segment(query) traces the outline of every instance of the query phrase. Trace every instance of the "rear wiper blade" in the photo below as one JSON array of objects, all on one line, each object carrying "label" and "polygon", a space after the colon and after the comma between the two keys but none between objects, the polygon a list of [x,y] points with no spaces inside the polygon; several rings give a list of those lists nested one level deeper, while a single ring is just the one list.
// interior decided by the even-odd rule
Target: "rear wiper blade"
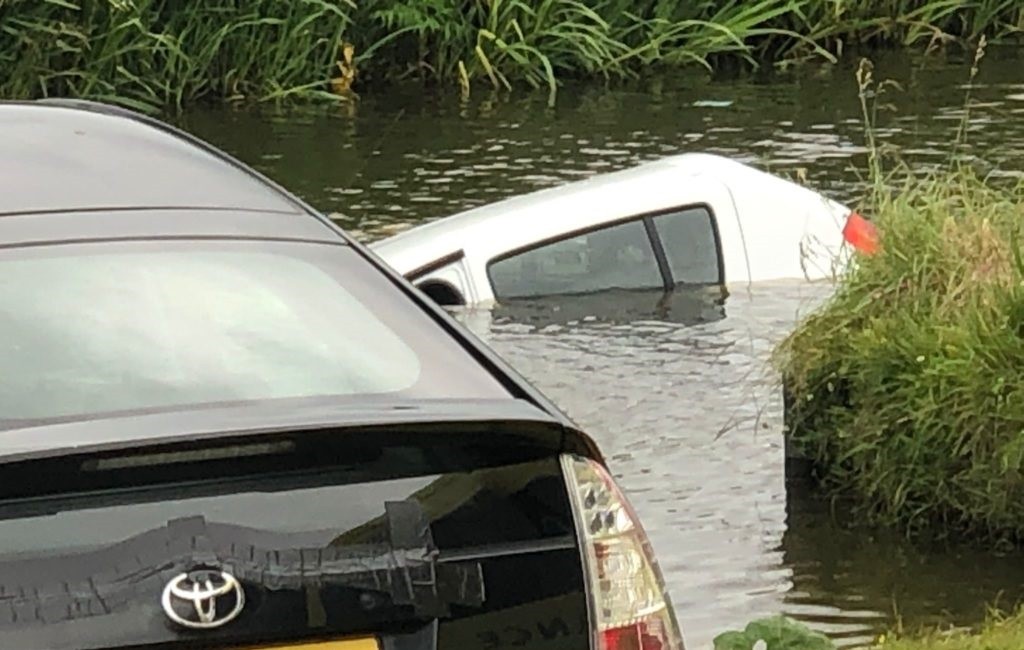
[{"label": "rear wiper blade", "polygon": [[482,569],[477,561],[439,562],[429,523],[418,501],[385,502],[385,515],[379,541],[347,546],[300,546],[280,543],[302,535],[271,533],[235,525],[208,522],[202,517],[178,519],[114,545],[86,553],[0,563],[0,623],[24,621],[26,611],[35,620],[57,620],[115,612],[156,594],[175,576],[197,570],[215,569],[226,571],[247,586],[273,591],[335,586],[373,594],[389,606],[410,609],[412,619],[446,618],[452,605],[480,607],[486,599]]}]

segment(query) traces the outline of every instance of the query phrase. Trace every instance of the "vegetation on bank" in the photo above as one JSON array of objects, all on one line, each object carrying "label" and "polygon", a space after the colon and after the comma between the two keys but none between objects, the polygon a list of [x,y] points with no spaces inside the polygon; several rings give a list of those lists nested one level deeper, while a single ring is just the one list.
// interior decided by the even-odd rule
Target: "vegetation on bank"
[{"label": "vegetation on bank", "polygon": [[[955,630],[935,629],[913,635],[883,635],[877,641],[872,650],[1019,650],[1024,647],[1024,610],[1012,616],[992,615],[983,627],[977,630],[959,629]],[[724,632],[714,639],[714,650],[835,650],[835,644],[821,634],[814,632],[800,623],[784,617],[773,617],[752,622],[742,631]]]},{"label": "vegetation on bank", "polygon": [[[811,460],[816,477],[829,495],[843,497],[870,522],[937,536],[949,535],[987,542],[1024,542],[1024,201],[1024,182],[980,176],[973,167],[956,161],[957,147],[968,132],[971,101],[968,95],[949,168],[923,173],[900,166],[884,175],[872,129],[875,107],[889,84],[872,81],[870,64],[864,61],[857,74],[870,154],[871,189],[863,210],[873,218],[881,235],[878,253],[857,256],[824,306],[807,317],[776,349],[774,361],[782,376],[787,397],[786,418],[791,447]],[[985,50],[982,37],[971,72],[972,83]]]},{"label": "vegetation on bank", "polygon": [[928,47],[958,39],[1013,37],[1024,27],[1024,6],[1012,0],[697,0],[408,0],[206,0],[197,3],[168,0],[0,0],[0,97],[72,96],[101,99],[146,108],[181,105],[201,100],[272,100],[290,97],[332,98],[372,84],[412,78],[469,89],[476,83],[507,89],[517,85],[544,88],[553,95],[559,80],[570,77],[629,77],[653,66],[709,65],[717,61],[780,62],[811,55],[830,57],[855,44]]},{"label": "vegetation on bank", "polygon": [[979,539],[1020,539],[1024,533],[1024,258],[1021,247],[1024,222],[1024,184],[997,186],[964,167],[923,177],[919,174],[879,188],[867,208],[881,231],[881,253],[859,259],[825,306],[805,319],[780,347],[776,356],[792,400],[786,414],[794,447],[811,458],[823,485],[833,494],[848,496],[872,521],[913,531],[964,533]]},{"label": "vegetation on bank", "polygon": [[875,650],[1019,650],[1024,647],[1024,611],[1011,616],[993,615],[987,623],[979,630],[946,630],[938,629],[913,636],[888,638],[882,637]]}]

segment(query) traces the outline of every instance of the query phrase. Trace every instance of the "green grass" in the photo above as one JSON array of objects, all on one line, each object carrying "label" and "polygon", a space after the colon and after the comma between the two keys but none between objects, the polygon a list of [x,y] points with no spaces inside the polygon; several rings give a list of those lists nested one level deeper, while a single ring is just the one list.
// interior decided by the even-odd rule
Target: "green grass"
[{"label": "green grass", "polygon": [[[900,165],[885,175],[873,135],[873,106],[888,87],[872,80],[870,63],[864,62],[857,73],[869,147],[871,194],[865,207],[881,233],[880,253],[857,257],[824,307],[804,319],[775,352],[774,363],[782,374],[787,395],[787,424],[793,448],[810,458],[826,493],[844,498],[870,522],[897,527],[910,534],[926,531],[932,536],[952,535],[976,541],[1020,543],[1024,537],[1024,257],[1021,246],[1024,222],[1024,183],[993,182],[956,161],[957,142],[951,147],[949,168],[923,175]],[[970,72],[973,81],[984,53],[983,37]],[[959,135],[964,137],[971,104],[968,96]]]},{"label": "green grass", "polygon": [[[859,211],[872,216],[881,243],[875,252],[854,254],[831,299],[799,324],[776,349],[772,358],[783,379],[788,435],[795,451],[809,457],[825,493],[866,515],[866,520],[930,538],[955,537],[990,546],[1010,546],[1024,542],[1024,333],[1024,183],[986,177],[959,159],[973,105],[969,90],[947,168],[923,173],[898,162],[887,172],[885,162],[894,152],[880,148],[875,135],[876,116],[888,93],[899,85],[875,79],[871,61],[864,59],[856,74],[868,148],[867,199]],[[932,633],[897,642],[899,648],[983,648],[1024,647],[1024,610],[1012,618],[994,616],[986,629],[976,635]],[[977,77],[988,39],[982,34],[975,52],[967,89]]]},{"label": "green grass", "polygon": [[876,648],[880,650],[1019,650],[1024,647],[1024,612],[1009,616],[993,614],[985,625],[977,630],[933,630],[905,637],[899,636],[881,639]]},{"label": "green grass", "polygon": [[868,207],[882,234],[882,253],[859,259],[854,269],[842,279],[835,295],[822,309],[805,319],[777,351],[777,360],[793,400],[787,414],[795,446],[812,458],[825,487],[833,494],[853,497],[854,504],[872,521],[913,531],[924,529],[989,537],[1020,538],[1024,532],[1024,266],[1020,246],[1024,216],[1024,186],[997,187],[965,168],[924,177],[907,173],[903,181],[880,188]]},{"label": "green grass", "polygon": [[[1009,0],[460,0],[223,0],[0,0],[0,97],[72,96],[108,100],[148,109],[208,101],[269,101],[290,98],[333,98],[332,89],[346,96],[354,71],[356,90],[407,78],[469,90],[478,84],[506,90],[516,86],[542,89],[553,98],[560,81],[567,78],[620,78],[638,75],[650,69],[694,65],[708,67],[730,60],[752,65],[784,62],[808,56],[832,58],[852,45],[923,47],[974,39],[985,33],[991,38],[1014,38],[1024,25],[1024,6]],[[354,61],[345,61],[345,44],[354,46]]]},{"label": "green grass", "polygon": [[[1021,650],[1024,646],[1024,611],[1010,616],[992,613],[986,623],[978,629],[932,629],[909,634],[892,634],[880,636],[871,650]],[[714,650],[750,650],[759,639],[767,643],[767,650],[834,650],[836,645],[823,636],[812,631],[802,624],[784,617],[774,617],[751,622],[744,630],[725,632],[717,636],[714,641]]]},{"label": "green grass", "polygon": [[199,3],[182,0],[0,0],[0,63],[5,71],[0,77],[0,95],[6,98],[69,96],[112,101],[141,108],[177,106],[205,99],[270,99],[298,93],[310,95],[327,89],[324,82],[332,74],[353,5],[346,2],[311,0],[278,1],[272,0],[205,0]]},{"label": "green grass", "polygon": [[1016,0],[825,0],[802,2],[799,11],[788,14],[786,26],[833,50],[856,45],[879,45],[932,47],[962,39],[975,40],[983,35],[1002,38],[1019,34],[1024,26],[1024,6]]}]

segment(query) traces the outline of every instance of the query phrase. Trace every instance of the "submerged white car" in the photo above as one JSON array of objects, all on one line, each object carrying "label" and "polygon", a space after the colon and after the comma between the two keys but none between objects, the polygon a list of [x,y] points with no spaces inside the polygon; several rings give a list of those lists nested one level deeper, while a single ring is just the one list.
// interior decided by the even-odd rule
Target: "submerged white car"
[{"label": "submerged white car", "polygon": [[727,158],[703,153],[687,153],[494,203],[408,230],[370,246],[382,259],[439,303],[446,305],[483,305],[508,299],[592,293],[610,289],[673,289],[678,286],[739,284],[784,279],[820,280],[833,277],[846,261],[849,246],[869,252],[875,246],[870,224],[848,208],[800,185]]}]

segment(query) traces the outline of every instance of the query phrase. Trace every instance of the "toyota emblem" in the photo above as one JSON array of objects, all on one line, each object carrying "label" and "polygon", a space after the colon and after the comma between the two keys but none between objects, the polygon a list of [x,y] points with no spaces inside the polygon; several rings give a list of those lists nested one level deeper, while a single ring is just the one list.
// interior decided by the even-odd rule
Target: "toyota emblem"
[{"label": "toyota emblem", "polygon": [[184,627],[194,629],[210,629],[222,626],[236,618],[241,612],[245,603],[244,591],[238,580],[227,572],[212,570],[199,570],[188,573],[182,573],[171,580],[164,588],[161,601],[165,614],[174,622]]}]

